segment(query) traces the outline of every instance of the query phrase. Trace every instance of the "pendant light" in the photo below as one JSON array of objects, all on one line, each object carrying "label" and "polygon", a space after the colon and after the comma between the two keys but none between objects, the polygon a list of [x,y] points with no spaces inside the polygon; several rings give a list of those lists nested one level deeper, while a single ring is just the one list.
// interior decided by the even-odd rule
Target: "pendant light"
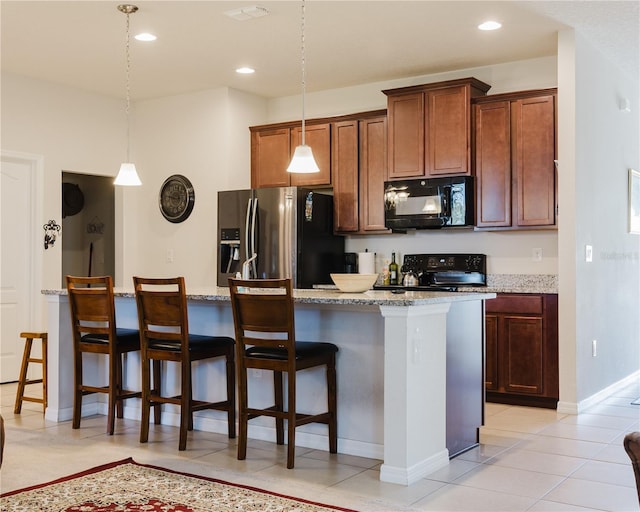
[{"label": "pendant light", "polygon": [[138,6],[127,4],[117,5],[118,10],[126,15],[126,42],[125,46],[126,64],[126,105],[127,143],[127,162],[122,163],[118,174],[114,182],[115,185],[124,186],[139,186],[142,184],[137,172],[134,164],[130,162],[130,123],[129,119],[130,105],[130,14],[134,13],[138,10]]},{"label": "pendant light", "polygon": [[314,173],[321,172],[313,156],[312,151],[310,146],[306,145],[305,140],[305,103],[306,81],[305,58],[305,2],[302,0],[301,13],[301,46],[302,90],[302,133],[301,144],[296,147],[294,153],[293,157],[287,169],[288,173]]}]

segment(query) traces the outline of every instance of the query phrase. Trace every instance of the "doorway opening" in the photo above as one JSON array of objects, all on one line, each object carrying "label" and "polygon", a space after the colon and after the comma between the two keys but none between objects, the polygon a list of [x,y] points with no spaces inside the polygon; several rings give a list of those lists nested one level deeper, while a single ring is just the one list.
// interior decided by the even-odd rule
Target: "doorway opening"
[{"label": "doorway opening", "polygon": [[96,176],[62,171],[62,288],[66,286],[65,275],[84,276],[100,276],[109,275],[115,278],[115,192],[112,177]]}]

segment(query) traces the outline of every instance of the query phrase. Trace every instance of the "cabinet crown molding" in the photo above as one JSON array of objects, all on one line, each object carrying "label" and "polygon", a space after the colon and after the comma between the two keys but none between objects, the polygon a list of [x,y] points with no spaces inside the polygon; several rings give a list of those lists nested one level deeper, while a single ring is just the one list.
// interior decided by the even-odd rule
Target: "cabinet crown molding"
[{"label": "cabinet crown molding", "polygon": [[387,96],[392,95],[407,94],[435,89],[459,86],[464,85],[470,85],[473,89],[477,89],[480,93],[485,94],[492,86],[473,77],[466,78],[444,81],[398,88],[383,90],[382,92]]},{"label": "cabinet crown molding", "polygon": [[[350,114],[319,118],[305,119],[305,125],[310,126],[321,124],[332,123],[354,120],[357,120],[382,116],[386,116],[388,110],[384,109],[380,109],[378,110],[368,111]],[[251,132],[255,132],[262,131],[266,129],[293,128],[301,126],[301,120],[295,120],[276,123],[271,123],[263,125],[250,126],[249,128]]]},{"label": "cabinet crown molding", "polygon": [[539,89],[520,91],[508,92],[477,97],[473,98],[472,101],[475,104],[480,104],[501,101],[507,101],[530,98],[531,97],[536,97],[553,95],[557,95],[557,88],[546,88],[544,89]]}]

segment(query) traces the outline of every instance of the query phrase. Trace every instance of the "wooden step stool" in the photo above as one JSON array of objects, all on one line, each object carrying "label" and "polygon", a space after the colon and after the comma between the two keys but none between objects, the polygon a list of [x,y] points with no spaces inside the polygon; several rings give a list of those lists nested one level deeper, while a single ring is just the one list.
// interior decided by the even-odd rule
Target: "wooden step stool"
[{"label": "wooden step stool", "polygon": [[[26,339],[19,379],[14,410],[14,414],[21,414],[22,401],[29,401],[43,404],[43,413],[46,409],[47,403],[47,333],[43,332],[21,332],[20,337]],[[42,393],[42,398],[24,396],[25,385],[42,383],[43,388]],[[38,363],[42,365],[42,378],[38,379],[27,379],[27,374],[29,363]],[[34,339],[41,339],[42,343],[42,358],[31,358],[31,351]]]}]

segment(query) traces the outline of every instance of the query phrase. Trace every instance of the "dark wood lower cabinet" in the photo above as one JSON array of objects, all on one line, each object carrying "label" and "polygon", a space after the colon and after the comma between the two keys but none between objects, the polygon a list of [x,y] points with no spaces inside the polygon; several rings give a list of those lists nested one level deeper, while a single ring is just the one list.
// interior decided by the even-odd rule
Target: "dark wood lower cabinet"
[{"label": "dark wood lower cabinet", "polygon": [[556,408],[559,395],[558,386],[558,302],[556,294],[501,294],[494,299],[486,301],[485,319],[486,335],[485,379],[486,401],[493,402],[552,408]]}]

